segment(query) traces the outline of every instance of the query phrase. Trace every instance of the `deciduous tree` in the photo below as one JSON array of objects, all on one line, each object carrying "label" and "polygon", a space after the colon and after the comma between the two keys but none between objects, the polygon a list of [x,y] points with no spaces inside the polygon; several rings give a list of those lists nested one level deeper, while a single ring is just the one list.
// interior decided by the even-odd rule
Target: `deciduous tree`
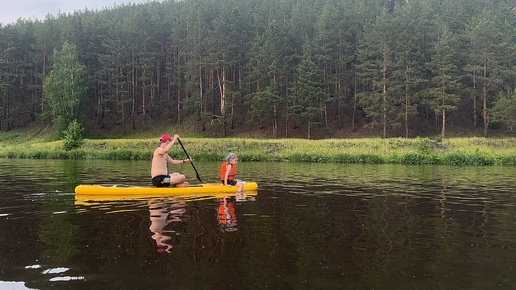
[{"label": "deciduous tree", "polygon": [[87,88],[86,84],[86,67],[78,62],[77,51],[77,46],[64,42],[61,52],[55,49],[52,57],[53,67],[51,71],[44,82],[44,96],[50,107],[55,129],[60,135],[68,126],[68,124],[74,120],[84,120],[84,116],[83,112],[85,111],[84,102]]}]

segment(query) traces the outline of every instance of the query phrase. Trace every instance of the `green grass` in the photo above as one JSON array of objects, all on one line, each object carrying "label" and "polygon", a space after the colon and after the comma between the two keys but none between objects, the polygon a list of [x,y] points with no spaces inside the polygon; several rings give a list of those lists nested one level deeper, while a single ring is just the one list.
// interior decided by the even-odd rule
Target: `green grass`
[{"label": "green grass", "polygon": [[[182,142],[191,157],[198,161],[221,161],[229,151],[236,153],[241,161],[256,162],[309,162],[332,163],[361,163],[432,164],[463,165],[516,165],[516,138],[450,138],[440,142],[426,138],[405,139],[401,138],[328,139],[322,140],[288,139],[207,138],[192,138],[182,137]],[[68,159],[144,160],[151,160],[153,149],[159,145],[157,138],[127,139],[85,139],[82,147],[78,150],[64,151],[62,141],[47,141],[43,138],[33,140],[29,138],[32,133],[23,133],[26,135],[10,136],[3,134],[0,140],[0,158]],[[185,154],[179,145],[175,145],[170,153],[174,158],[184,158]],[[30,140],[24,142],[25,137]]]}]

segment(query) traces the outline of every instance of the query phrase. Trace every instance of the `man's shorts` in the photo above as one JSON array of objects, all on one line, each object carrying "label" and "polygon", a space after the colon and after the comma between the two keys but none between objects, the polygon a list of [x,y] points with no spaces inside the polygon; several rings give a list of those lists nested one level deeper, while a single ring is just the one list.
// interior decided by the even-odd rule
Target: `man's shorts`
[{"label": "man's shorts", "polygon": [[[227,184],[228,182],[228,186],[229,185],[235,186],[237,184],[237,180],[228,180]],[[224,180],[221,180],[222,184],[224,184]]]},{"label": "man's shorts", "polygon": [[152,182],[153,186],[160,187],[165,187],[170,186],[170,176],[166,175],[159,175],[152,178]]}]

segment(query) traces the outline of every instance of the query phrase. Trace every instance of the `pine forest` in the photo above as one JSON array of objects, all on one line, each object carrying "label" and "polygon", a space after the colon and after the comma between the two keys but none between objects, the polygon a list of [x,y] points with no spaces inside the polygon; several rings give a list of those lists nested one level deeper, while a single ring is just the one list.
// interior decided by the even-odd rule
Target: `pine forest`
[{"label": "pine forest", "polygon": [[85,9],[69,14],[49,15],[43,20],[21,20],[0,26],[0,132],[31,126],[51,126],[59,133],[75,120],[84,126],[86,136],[115,130],[120,132],[145,131],[160,124],[184,125],[206,136],[224,137],[243,132],[258,131],[271,138],[301,138],[312,139],[360,134],[382,137],[445,136],[450,129],[488,136],[498,129],[510,135],[516,124],[516,2],[504,0],[184,0],[122,5],[95,11]]}]

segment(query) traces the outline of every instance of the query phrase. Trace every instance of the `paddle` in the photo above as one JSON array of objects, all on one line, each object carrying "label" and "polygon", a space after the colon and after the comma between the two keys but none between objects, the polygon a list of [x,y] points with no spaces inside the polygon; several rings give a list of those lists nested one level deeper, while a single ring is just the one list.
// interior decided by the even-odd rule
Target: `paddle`
[{"label": "paddle", "polygon": [[196,176],[197,180],[201,183],[203,183],[199,175],[199,174],[194,165],[193,162],[189,156],[182,143],[179,138],[177,140],[180,145],[182,148],[187,157],[187,158],[191,160],[191,162],[190,162],[196,174]]}]

